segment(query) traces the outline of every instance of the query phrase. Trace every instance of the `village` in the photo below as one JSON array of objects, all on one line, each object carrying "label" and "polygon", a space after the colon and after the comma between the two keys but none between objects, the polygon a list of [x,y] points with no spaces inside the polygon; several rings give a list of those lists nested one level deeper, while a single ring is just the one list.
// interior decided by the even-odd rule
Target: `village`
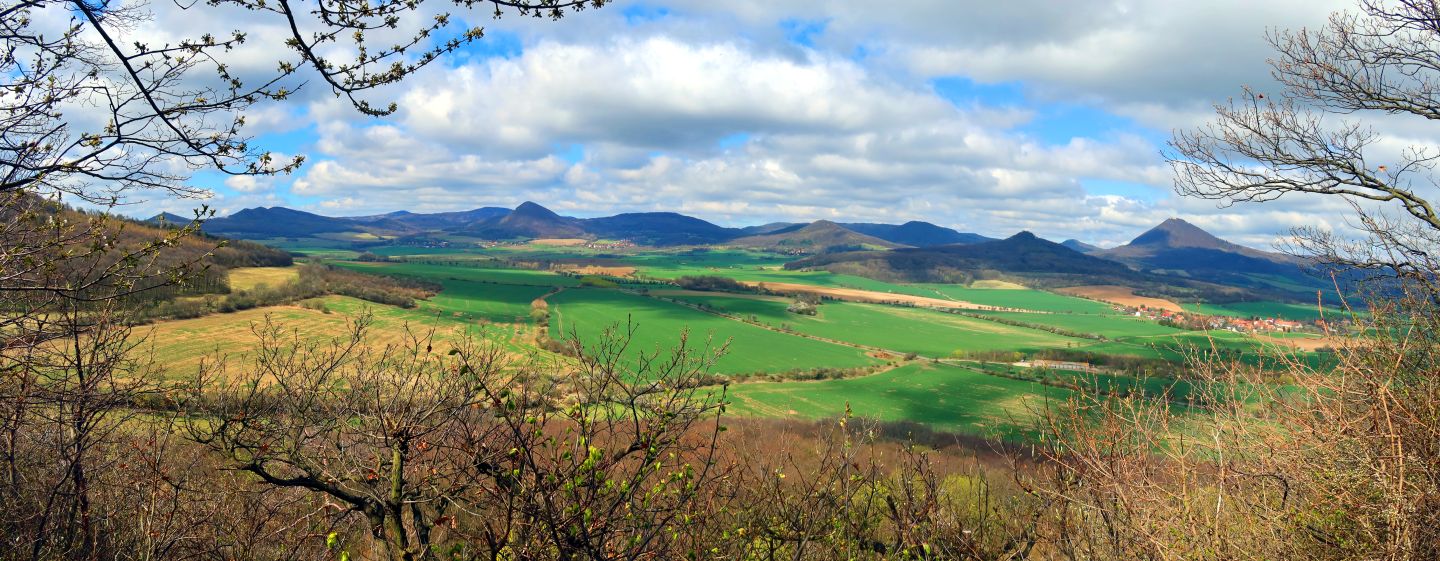
[{"label": "village", "polygon": [[[1306,322],[1276,317],[1253,317],[1247,318],[1217,315],[1210,315],[1193,312],[1178,312],[1173,310],[1142,306],[1135,307],[1115,305],[1114,310],[1131,316],[1148,319],[1186,329],[1198,329],[1221,330],[1247,334],[1264,333],[1319,332],[1324,330],[1327,324],[1326,320],[1322,319]],[[1332,325],[1336,322],[1328,322]]]}]

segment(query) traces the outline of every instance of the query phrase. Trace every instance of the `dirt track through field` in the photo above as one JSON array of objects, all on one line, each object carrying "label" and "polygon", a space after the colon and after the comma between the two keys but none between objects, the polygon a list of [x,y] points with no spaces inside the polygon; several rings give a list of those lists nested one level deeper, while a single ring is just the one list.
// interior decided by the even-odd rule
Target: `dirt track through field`
[{"label": "dirt track through field", "polygon": [[564,287],[562,287],[552,292],[548,292],[532,300],[531,305],[532,309],[544,310],[548,309],[549,305],[547,299],[548,298],[564,291]]},{"label": "dirt track through field", "polygon": [[964,301],[856,289],[818,286],[801,284],[770,282],[742,281],[745,286],[761,288],[772,292],[792,294],[797,293],[813,294],[845,301],[868,303],[895,304],[908,304],[916,306],[933,308],[979,310],[1033,312],[1030,310],[981,305]]},{"label": "dirt track through field", "polygon": [[1180,305],[1172,301],[1156,298],[1135,295],[1132,288],[1116,285],[1096,285],[1092,286],[1080,286],[1057,289],[1056,292],[1130,307],[1142,307],[1179,312],[1185,311]]}]

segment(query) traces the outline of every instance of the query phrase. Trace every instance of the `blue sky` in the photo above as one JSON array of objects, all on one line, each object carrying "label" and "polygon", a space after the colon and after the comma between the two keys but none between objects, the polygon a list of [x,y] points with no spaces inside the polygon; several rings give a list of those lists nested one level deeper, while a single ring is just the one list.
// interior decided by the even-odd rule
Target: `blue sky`
[{"label": "blue sky", "polygon": [[[399,211],[445,211],[537,201],[567,215],[592,216],[628,211],[673,210],[732,225],[820,219],[899,222],[916,219],[995,236],[1027,229],[1052,238],[1118,244],[1169,216],[1181,216],[1232,238],[1260,245],[1293,226],[1334,216],[1323,200],[1227,209],[1174,197],[1161,151],[1174,130],[1203,125],[1212,105],[1246,85],[1267,87],[1265,29],[1315,24],[1344,3],[1219,1],[1200,7],[1168,3],[1078,0],[1060,9],[1048,2],[911,1],[889,7],[849,1],[787,0],[726,4],[678,0],[666,2],[619,2],[556,22],[471,16],[486,28],[486,37],[371,99],[398,102],[402,110],[382,120],[359,115],[312,84],[291,105],[257,109],[253,132],[258,145],[285,155],[304,154],[308,163],[291,176],[250,180],[198,173],[191,183],[213,191],[208,203],[223,214],[248,207],[284,205],[336,216]],[[198,201],[155,200],[146,205],[181,212]]]}]

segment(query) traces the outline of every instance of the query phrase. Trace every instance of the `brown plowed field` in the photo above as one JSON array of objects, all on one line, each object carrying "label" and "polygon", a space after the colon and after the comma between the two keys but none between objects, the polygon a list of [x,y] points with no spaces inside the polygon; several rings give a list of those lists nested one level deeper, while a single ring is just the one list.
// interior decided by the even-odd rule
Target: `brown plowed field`
[{"label": "brown plowed field", "polygon": [[1056,290],[1060,293],[1092,299],[1130,307],[1142,307],[1166,310],[1177,312],[1184,312],[1183,308],[1177,303],[1164,299],[1140,296],[1135,295],[1132,288],[1114,285],[1094,285],[1063,288]]}]

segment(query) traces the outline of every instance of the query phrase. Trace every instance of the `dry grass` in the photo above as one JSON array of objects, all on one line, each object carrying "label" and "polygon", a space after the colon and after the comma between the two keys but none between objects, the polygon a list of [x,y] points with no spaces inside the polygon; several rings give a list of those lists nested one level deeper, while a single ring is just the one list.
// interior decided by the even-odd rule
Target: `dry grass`
[{"label": "dry grass", "polygon": [[1142,307],[1180,312],[1186,311],[1178,304],[1164,299],[1139,296],[1135,295],[1132,288],[1114,285],[1094,285],[1063,288],[1056,290],[1060,293],[1092,299],[1130,307]]},{"label": "dry grass", "polygon": [[152,350],[164,376],[180,378],[194,375],[201,361],[220,353],[227,354],[236,365],[244,364],[247,351],[255,346],[256,340],[252,327],[263,323],[268,316],[277,323],[296,332],[302,340],[322,340],[345,336],[348,332],[348,323],[362,310],[369,309],[374,315],[374,324],[368,332],[367,343],[374,346],[405,343],[407,325],[419,334],[433,327],[441,341],[461,337],[461,331],[467,328],[477,332],[481,327],[422,312],[369,303],[343,296],[329,296],[319,299],[332,313],[292,305],[267,307],[190,319],[160,322],[148,327],[137,328],[133,336],[145,338],[141,350],[147,352]]},{"label": "dry grass", "polygon": [[287,284],[298,278],[299,270],[296,266],[289,267],[249,267],[232,269],[228,272],[231,290],[252,290],[261,285],[275,287]]}]

